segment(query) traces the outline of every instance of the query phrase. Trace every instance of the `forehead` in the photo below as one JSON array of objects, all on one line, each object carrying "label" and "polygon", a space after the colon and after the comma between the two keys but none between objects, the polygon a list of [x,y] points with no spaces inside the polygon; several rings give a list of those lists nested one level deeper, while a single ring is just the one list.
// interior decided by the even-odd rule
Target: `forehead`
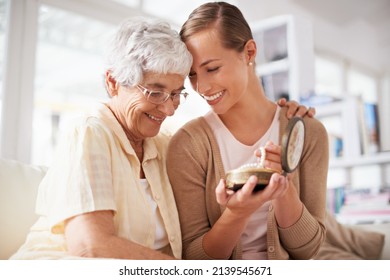
[{"label": "forehead", "polygon": [[142,82],[142,85],[146,87],[147,87],[172,90],[173,89],[179,89],[183,87],[185,78],[182,75],[174,73],[169,73],[165,74],[161,73],[148,72],[144,74],[144,78]]},{"label": "forehead", "polygon": [[228,49],[223,46],[219,35],[216,29],[207,29],[197,33],[193,35],[186,41],[186,45],[193,57],[193,66],[201,66],[208,61],[212,61],[221,60],[231,59],[231,55],[235,56],[238,54],[235,50]]},{"label": "forehead", "polygon": [[222,48],[220,37],[215,29],[206,29],[194,34],[186,40],[186,45],[192,55],[195,56],[201,53],[205,54],[206,53],[218,53],[218,49]]}]

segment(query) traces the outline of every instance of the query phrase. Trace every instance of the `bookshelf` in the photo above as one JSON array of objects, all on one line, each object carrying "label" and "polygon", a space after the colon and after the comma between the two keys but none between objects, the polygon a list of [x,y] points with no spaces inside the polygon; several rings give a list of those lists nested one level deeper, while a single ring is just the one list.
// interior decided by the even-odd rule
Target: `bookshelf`
[{"label": "bookshelf", "polygon": [[390,162],[390,151],[386,151],[388,152],[382,152],[374,154],[357,156],[358,157],[342,158],[334,158],[330,159],[330,164],[329,164],[331,168],[353,168],[351,167],[370,165],[378,164],[382,165],[383,164],[389,164]]},{"label": "bookshelf", "polygon": [[[370,149],[367,135],[362,134],[362,127],[364,120],[362,113],[362,102],[356,96],[352,96],[346,93],[342,99],[316,103],[312,103],[310,98],[315,86],[314,52],[312,30],[311,23],[302,18],[288,15],[283,15],[256,22],[251,23],[252,33],[257,44],[258,54],[256,60],[256,70],[263,84],[266,95],[272,100],[276,100],[283,96],[292,100],[296,100],[307,106],[314,106],[317,112],[315,117],[323,122],[328,131],[330,139],[330,156],[328,183],[328,187],[330,191],[334,190],[333,199],[340,200],[336,204],[341,207],[346,192],[351,192],[370,189],[374,193],[378,193],[390,185],[390,156],[390,152],[374,152]],[[357,210],[363,210],[361,214],[347,215],[338,215],[338,219],[342,222],[351,224],[373,222],[390,222],[390,210],[386,210],[377,215],[372,214],[364,215],[364,206],[358,205]],[[375,207],[370,206],[372,211],[376,211]],[[387,103],[383,101],[379,104]]]},{"label": "bookshelf", "polygon": [[[364,104],[360,97],[346,95],[344,99],[322,104],[314,105],[316,109],[316,117],[323,122],[328,131],[328,133],[342,139],[343,145],[343,153],[340,157],[331,156],[331,161],[330,167],[353,167],[359,165],[365,165],[390,163],[390,151],[380,152],[379,142],[375,143],[378,147],[370,150],[368,141],[374,141],[369,137],[366,125],[367,117],[364,112]],[[329,125],[327,125],[327,118],[333,118],[336,120]],[[379,134],[380,127],[378,125],[377,129]],[[331,155],[333,151],[331,146]],[[338,125],[338,129],[334,127]]]},{"label": "bookshelf", "polygon": [[290,99],[299,101],[301,96],[312,92],[314,88],[314,52],[312,32],[312,28],[310,22],[302,18],[291,15],[282,15],[252,23],[251,27],[254,39],[257,44],[258,54],[256,60],[256,69],[263,84],[267,96],[272,100],[276,100],[282,97],[286,97]]},{"label": "bookshelf", "polygon": [[[367,142],[368,137],[366,128],[364,124],[366,116],[363,112],[362,102],[359,97],[345,95],[345,98],[328,103],[315,105],[317,112],[316,117],[323,122],[328,131],[330,147],[330,156],[328,182],[329,189],[328,194],[329,205],[333,206],[337,219],[341,222],[347,224],[378,223],[390,223],[390,202],[389,179],[387,175],[390,168],[390,151],[383,151],[368,149]],[[343,148],[343,153],[337,154],[336,150],[335,139],[341,139]],[[355,204],[347,203],[351,198],[355,198]],[[366,195],[360,195],[363,191]]]}]

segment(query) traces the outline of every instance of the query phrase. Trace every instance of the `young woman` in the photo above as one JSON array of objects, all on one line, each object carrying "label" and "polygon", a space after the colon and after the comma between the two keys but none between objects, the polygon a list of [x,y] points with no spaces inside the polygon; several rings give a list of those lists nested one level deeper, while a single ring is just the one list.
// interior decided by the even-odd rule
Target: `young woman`
[{"label": "young woman", "polygon": [[266,146],[267,155],[265,167],[281,170],[280,156],[281,148],[278,144],[287,123],[286,110],[267,99],[255,70],[255,62],[257,47],[249,26],[238,8],[224,2],[205,3],[193,11],[181,29],[180,35],[193,57],[193,63],[189,76],[192,86],[208,102],[212,110],[204,116],[190,122],[181,128],[172,138],[168,150],[167,168],[178,208],[183,240],[183,258],[191,259],[310,259],[317,253],[325,237],[325,203],[328,159],[328,147],[326,130],[316,119],[304,118],[306,130],[305,143],[300,166],[292,175],[285,177],[276,173],[272,175],[269,185],[263,191],[252,193],[257,181],[257,177],[251,177],[241,189],[234,193],[226,191],[224,178],[226,171],[254,161],[253,152],[261,146]]}]

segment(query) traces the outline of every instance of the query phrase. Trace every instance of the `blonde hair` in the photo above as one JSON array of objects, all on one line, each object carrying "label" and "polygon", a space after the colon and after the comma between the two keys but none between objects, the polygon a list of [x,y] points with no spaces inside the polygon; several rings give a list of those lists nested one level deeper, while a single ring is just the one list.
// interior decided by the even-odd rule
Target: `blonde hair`
[{"label": "blonde hair", "polygon": [[242,52],[247,41],[254,38],[253,37],[251,30],[241,11],[235,6],[225,2],[210,2],[202,5],[197,8],[190,14],[188,19],[183,25],[180,32],[181,39],[185,42],[193,35],[208,28],[216,28],[217,31],[222,44],[225,48],[236,50],[238,52]]}]

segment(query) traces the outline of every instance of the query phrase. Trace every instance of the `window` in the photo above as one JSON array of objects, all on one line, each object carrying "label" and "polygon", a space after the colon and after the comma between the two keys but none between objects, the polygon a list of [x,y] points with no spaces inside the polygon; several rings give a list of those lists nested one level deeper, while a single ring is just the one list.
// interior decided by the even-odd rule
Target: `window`
[{"label": "window", "polygon": [[317,55],[315,58],[315,76],[316,84],[315,88],[316,94],[321,95],[326,95],[336,97],[340,97],[344,90],[343,87],[343,70],[342,63],[338,61],[322,57]]},{"label": "window", "polygon": [[3,86],[3,71],[5,55],[5,43],[6,19],[6,15],[7,1],[5,0],[0,0],[0,134],[2,131],[2,114]]},{"label": "window", "polygon": [[352,68],[348,71],[347,78],[347,85],[349,93],[354,95],[361,96],[363,101],[370,103],[377,103],[378,90],[377,89],[377,83],[374,77],[364,73],[361,71]]},{"label": "window", "polygon": [[111,1],[120,3],[121,4],[128,5],[126,6],[134,7],[140,5],[140,2],[142,1],[138,0],[111,0]]},{"label": "window", "polygon": [[39,12],[39,24],[37,48],[36,73],[34,84],[34,107],[33,124],[32,163],[37,164],[49,165],[57,142],[58,131],[71,119],[84,112],[90,108],[90,104],[94,104],[98,101],[102,101],[108,98],[103,85],[104,49],[110,36],[114,33],[115,27],[80,15],[42,5]]}]

